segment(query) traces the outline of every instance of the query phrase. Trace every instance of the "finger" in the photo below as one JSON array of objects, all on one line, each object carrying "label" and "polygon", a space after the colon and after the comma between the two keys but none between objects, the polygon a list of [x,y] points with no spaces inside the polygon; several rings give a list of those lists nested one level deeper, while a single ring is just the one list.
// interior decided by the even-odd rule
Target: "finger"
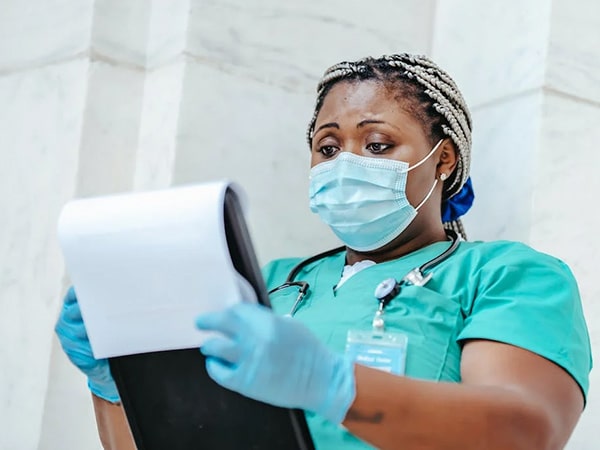
[{"label": "finger", "polygon": [[71,339],[74,338],[78,340],[88,340],[87,331],[84,324],[78,304],[76,303],[69,305],[65,305],[60,314],[55,326],[55,330],[58,335]]},{"label": "finger", "polygon": [[196,318],[196,327],[201,330],[216,331],[231,337],[235,337],[239,332],[241,325],[238,315],[234,312],[233,308],[227,308],[227,309],[215,312],[206,313],[201,315]]},{"label": "finger", "polygon": [[209,375],[215,382],[224,387],[232,390],[236,390],[235,376],[237,371],[237,366],[227,364],[227,363],[215,358],[209,357],[206,361],[206,368]]},{"label": "finger", "polygon": [[68,290],[64,298],[64,301],[65,305],[73,304],[77,302],[77,299],[75,291],[73,286],[71,286]]},{"label": "finger", "polygon": [[87,345],[85,346],[90,347],[89,338],[85,327],[82,322],[79,326],[72,327],[72,335],[80,341],[82,342],[82,345]]},{"label": "finger", "polygon": [[71,348],[70,349],[68,345],[64,350],[68,350],[67,354],[70,360],[79,368],[85,373],[89,375],[89,371],[97,368],[99,364],[102,360],[96,360],[93,356],[91,348],[83,348],[79,347]]},{"label": "finger", "polygon": [[200,348],[201,353],[207,357],[216,358],[227,362],[231,364],[236,363],[239,361],[242,350],[238,344],[230,339],[220,338],[213,338],[206,341]]},{"label": "finger", "polygon": [[62,314],[65,319],[71,322],[82,322],[82,317],[80,308],[78,303],[71,303],[69,304],[65,303]]},{"label": "finger", "polygon": [[83,323],[78,324],[74,324],[67,322],[63,320],[59,320],[55,327],[55,331],[61,341],[71,341],[73,345],[78,346],[90,346],[89,339],[88,335]]}]

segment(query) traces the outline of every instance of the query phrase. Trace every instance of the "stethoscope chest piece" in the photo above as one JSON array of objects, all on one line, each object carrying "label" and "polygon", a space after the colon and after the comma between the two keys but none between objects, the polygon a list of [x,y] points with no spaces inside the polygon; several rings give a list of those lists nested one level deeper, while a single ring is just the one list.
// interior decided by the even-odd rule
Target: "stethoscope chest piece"
[{"label": "stethoscope chest piece", "polygon": [[427,274],[425,276],[419,268],[415,268],[405,275],[403,280],[406,284],[410,284],[416,286],[422,286],[426,285],[433,275],[431,271]]}]

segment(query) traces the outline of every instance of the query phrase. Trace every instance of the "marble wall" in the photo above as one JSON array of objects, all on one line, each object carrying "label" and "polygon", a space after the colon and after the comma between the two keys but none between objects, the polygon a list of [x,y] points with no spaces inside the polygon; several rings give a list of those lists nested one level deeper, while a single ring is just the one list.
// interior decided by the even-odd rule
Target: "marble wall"
[{"label": "marble wall", "polygon": [[[0,253],[3,262],[0,274],[0,360],[0,420],[9,432],[0,434],[1,450],[100,448],[84,378],[65,359],[51,330],[68,281],[54,234],[59,207],[71,198],[127,190],[144,190],[223,177],[239,181],[249,193],[251,230],[261,261],[287,255],[308,254],[336,244],[334,237],[307,209],[308,153],[303,135],[312,111],[315,82],[326,67],[340,60],[401,51],[428,53],[455,77],[471,106],[475,124],[472,172],[478,200],[465,222],[473,239],[509,238],[526,241],[569,262],[579,280],[593,343],[600,341],[600,310],[593,301],[600,293],[592,278],[600,253],[600,240],[594,237],[595,213],[587,200],[600,190],[594,171],[600,162],[593,146],[600,140],[596,124],[600,118],[600,55],[593,42],[600,42],[600,9],[594,0],[582,0],[580,9],[567,0],[480,2],[476,0],[381,0],[376,8],[337,0],[322,2],[171,0],[34,0],[27,3],[5,0],[0,7],[0,151],[6,164],[0,165]],[[600,380],[594,372],[588,407],[569,447],[575,450],[592,450],[594,425],[600,418],[600,398],[593,388]]]},{"label": "marble wall", "polygon": [[35,448],[39,434],[45,395],[53,325],[61,292],[64,269],[55,236],[56,221],[60,207],[73,196],[81,130],[82,113],[85,101],[88,63],[82,59],[0,76],[0,150],[3,162],[0,168],[0,222],[2,230],[0,234],[0,252],[2,264],[0,275],[0,358],[0,419],[4,431],[0,435],[0,449]]},{"label": "marble wall", "polygon": [[89,46],[89,28],[92,17],[92,1],[71,2],[55,0],[35,0],[25,4],[15,1],[3,2],[0,8],[0,151],[2,158],[0,173],[0,292],[0,419],[2,426],[0,449],[37,449],[42,423],[52,343],[52,330],[62,289],[64,270],[55,235],[56,220],[59,208],[74,195],[83,117],[87,92],[89,60],[82,55]]}]

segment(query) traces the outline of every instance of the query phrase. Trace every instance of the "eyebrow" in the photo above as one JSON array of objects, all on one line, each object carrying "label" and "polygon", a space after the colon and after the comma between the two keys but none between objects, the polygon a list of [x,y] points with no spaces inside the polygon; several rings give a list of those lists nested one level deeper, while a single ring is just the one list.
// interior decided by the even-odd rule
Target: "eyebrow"
[{"label": "eyebrow", "polygon": [[356,127],[359,128],[369,124],[385,124],[386,122],[379,120],[362,120],[362,121],[358,123]]},{"label": "eyebrow", "polygon": [[[399,128],[394,125],[384,121],[379,120],[366,119],[359,122],[355,127],[360,128],[370,124],[386,124],[391,126],[395,128]],[[313,135],[322,129],[327,128],[333,128],[340,129],[339,123],[335,122],[329,122],[331,123],[326,123],[320,126],[314,130]]]},{"label": "eyebrow", "polygon": [[359,128],[369,124],[383,124],[391,126],[397,129],[399,129],[396,125],[392,124],[385,121],[377,120],[371,120],[367,119],[358,123],[356,127]]},{"label": "eyebrow", "polygon": [[322,129],[327,128],[333,128],[340,129],[340,127],[338,123],[334,122],[329,122],[331,123],[326,123],[320,126],[315,130],[314,130],[313,134],[315,134]]}]

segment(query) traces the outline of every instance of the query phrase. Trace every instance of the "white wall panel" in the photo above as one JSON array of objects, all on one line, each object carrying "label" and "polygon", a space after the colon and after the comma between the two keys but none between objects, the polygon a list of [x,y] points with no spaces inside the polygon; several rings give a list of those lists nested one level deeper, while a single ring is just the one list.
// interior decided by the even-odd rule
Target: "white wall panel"
[{"label": "white wall panel", "polygon": [[32,0],[25,2],[17,0],[3,0],[0,4],[0,74],[24,68],[39,66],[79,56],[88,50],[90,42],[94,0]]},{"label": "white wall panel", "polygon": [[600,103],[600,3],[596,0],[553,0],[552,5],[551,28],[549,43],[546,85],[551,88],[580,98],[591,102]]},{"label": "white wall panel", "polygon": [[552,0],[530,0],[525,2],[520,0],[490,1],[464,0],[443,0],[437,2],[433,32],[432,55],[435,61],[454,77],[471,107],[475,107],[540,88],[544,82],[550,26],[550,17]]},{"label": "white wall panel", "polygon": [[2,160],[0,167],[0,260],[2,264],[0,273],[0,421],[3,430],[0,434],[0,449],[33,450],[39,439],[47,385],[54,324],[61,296],[64,269],[55,234],[57,219],[61,206],[74,195],[83,113],[86,96],[88,62],[83,59],[0,77],[0,153]]},{"label": "white wall panel", "polygon": [[428,52],[430,47],[432,17],[434,2],[430,0],[383,0],[369,5],[342,0],[328,1],[312,0],[300,2],[283,2],[275,0],[248,2],[241,0],[231,1],[192,0],[188,45],[188,51],[206,63],[248,75],[269,84],[275,84],[290,89],[313,92],[317,80],[326,68],[340,61],[357,59],[366,56],[378,56],[388,53],[415,52]]}]

